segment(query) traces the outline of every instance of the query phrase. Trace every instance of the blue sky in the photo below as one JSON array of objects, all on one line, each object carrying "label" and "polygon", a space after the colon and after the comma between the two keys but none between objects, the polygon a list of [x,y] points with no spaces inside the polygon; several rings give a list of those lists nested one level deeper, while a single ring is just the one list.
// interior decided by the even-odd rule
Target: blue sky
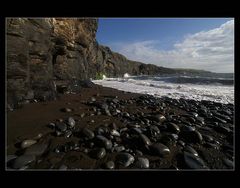
[{"label": "blue sky", "polygon": [[178,67],[189,68],[205,69],[215,72],[233,72],[233,33],[234,23],[232,18],[213,18],[209,19],[203,18],[184,18],[186,19],[160,18],[99,18],[99,23],[97,35],[97,39],[100,44],[108,46],[114,51],[121,53],[130,59],[155,64],[161,66],[176,68]]}]

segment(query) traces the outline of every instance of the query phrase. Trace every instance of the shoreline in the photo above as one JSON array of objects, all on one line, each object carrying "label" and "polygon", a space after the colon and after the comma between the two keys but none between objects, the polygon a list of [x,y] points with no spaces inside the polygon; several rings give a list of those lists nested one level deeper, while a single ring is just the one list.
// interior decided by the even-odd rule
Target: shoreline
[{"label": "shoreline", "polygon": [[[29,147],[42,144],[46,147],[42,153],[38,149],[35,153],[39,152],[32,161],[19,168],[35,169],[106,169],[106,163],[110,161],[114,161],[114,169],[139,169],[146,163],[142,161],[139,162],[139,158],[147,158],[149,162],[149,169],[174,169],[172,170],[192,169],[196,167],[207,169],[233,169],[234,153],[233,143],[234,135],[233,116],[234,104],[226,104],[216,103],[209,101],[178,100],[167,98],[156,98],[152,96],[142,94],[126,92],[115,89],[104,87],[96,84],[91,88],[84,88],[77,94],[65,94],[55,101],[50,101],[26,104],[21,108],[7,113],[7,154],[20,158],[27,149],[20,149],[18,145],[26,139],[37,140],[37,143]],[[65,122],[71,116],[75,121],[74,129],[69,137],[65,136],[66,131],[59,136],[56,135],[56,127],[61,121]],[[134,158],[130,165],[119,165],[118,156],[121,152],[130,153]],[[110,149],[97,145],[96,137],[98,135],[102,134],[113,143]],[[163,152],[160,146],[153,147],[154,143],[161,143],[168,148],[171,152]],[[8,161],[9,164],[7,169],[11,169],[12,164],[16,159]],[[210,111],[216,113],[218,117],[213,116],[207,117]],[[86,128],[91,131],[82,135],[83,128]],[[65,107],[73,110],[70,112],[62,112]],[[49,123],[55,123],[55,128],[49,126]],[[105,133],[99,133],[99,127],[101,127]],[[35,139],[40,132],[42,134],[41,138]],[[197,155],[193,150],[189,151],[189,146],[197,152]],[[195,117],[194,110],[200,115]],[[107,104],[108,110],[101,104]],[[118,133],[112,134],[113,129]],[[71,141],[73,145],[70,148],[69,144]],[[95,133],[93,139],[91,132]],[[164,118],[159,118],[160,113]],[[56,153],[56,148],[61,151]],[[189,130],[192,126],[195,130]],[[141,136],[143,133],[147,138]],[[66,146],[64,150],[62,146]],[[74,147],[78,149],[70,149]],[[176,125],[169,125],[172,123]],[[148,143],[150,139],[151,144]]]},{"label": "shoreline", "polygon": [[161,79],[159,76],[160,81],[152,79],[148,79],[149,77],[145,79],[138,79],[137,77],[135,80],[133,76],[129,78],[108,78],[101,80],[93,80],[94,83],[100,85],[121,90],[135,93],[136,92],[142,94],[148,94],[158,98],[165,97],[176,99],[185,98],[183,99],[189,100],[194,99],[192,100],[200,101],[204,100],[211,101],[218,103],[229,104],[234,104],[234,85],[224,85],[216,83],[210,84],[199,83],[183,82],[161,81]]}]

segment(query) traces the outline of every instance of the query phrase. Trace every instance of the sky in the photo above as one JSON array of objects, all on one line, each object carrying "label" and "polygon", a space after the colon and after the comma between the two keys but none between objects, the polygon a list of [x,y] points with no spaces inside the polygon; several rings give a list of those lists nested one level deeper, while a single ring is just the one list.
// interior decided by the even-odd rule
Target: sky
[{"label": "sky", "polygon": [[234,72],[234,18],[228,18],[168,18],[99,18],[99,23],[97,35],[97,39],[100,44],[108,46],[113,50],[124,55],[129,59],[145,63],[149,63],[170,68],[186,68],[206,70],[214,72],[221,72],[223,73]]}]

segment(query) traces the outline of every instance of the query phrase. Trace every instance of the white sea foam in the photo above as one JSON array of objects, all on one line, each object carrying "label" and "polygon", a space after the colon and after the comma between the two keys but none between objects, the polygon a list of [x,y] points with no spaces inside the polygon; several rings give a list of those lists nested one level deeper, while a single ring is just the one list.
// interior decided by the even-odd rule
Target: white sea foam
[{"label": "white sea foam", "polygon": [[107,78],[106,75],[103,74],[102,78],[103,80]]},{"label": "white sea foam", "polygon": [[137,93],[148,94],[153,95],[157,97],[167,96],[171,98],[181,98],[199,100],[207,100],[224,103],[234,103],[234,86],[232,85],[210,84],[206,85],[192,84],[186,83],[182,84],[176,83],[171,83],[163,81],[157,81],[153,79],[148,79],[146,76],[146,79],[135,79],[135,77],[125,77],[123,78],[107,78],[103,80],[94,80],[93,82],[100,85],[107,87],[114,88],[119,90]]}]

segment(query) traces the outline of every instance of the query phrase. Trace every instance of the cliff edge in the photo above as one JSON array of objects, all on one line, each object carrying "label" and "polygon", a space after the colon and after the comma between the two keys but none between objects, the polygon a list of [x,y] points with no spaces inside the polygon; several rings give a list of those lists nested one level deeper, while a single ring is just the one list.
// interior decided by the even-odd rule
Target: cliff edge
[{"label": "cliff edge", "polygon": [[148,65],[138,62],[129,60],[124,56],[118,53],[114,52],[108,47],[100,45],[96,40],[96,34],[98,26],[98,19],[88,18],[30,18],[9,18],[6,20],[7,68],[7,98],[8,104],[16,105],[20,101],[43,100],[54,99],[57,92],[72,84],[76,85],[77,80],[84,80],[90,78],[96,78],[96,74],[103,73],[110,77],[116,77],[123,76],[124,72],[132,75],[145,74],[154,74],[166,71],[173,72],[173,70],[165,68],[158,67],[154,65]]}]

